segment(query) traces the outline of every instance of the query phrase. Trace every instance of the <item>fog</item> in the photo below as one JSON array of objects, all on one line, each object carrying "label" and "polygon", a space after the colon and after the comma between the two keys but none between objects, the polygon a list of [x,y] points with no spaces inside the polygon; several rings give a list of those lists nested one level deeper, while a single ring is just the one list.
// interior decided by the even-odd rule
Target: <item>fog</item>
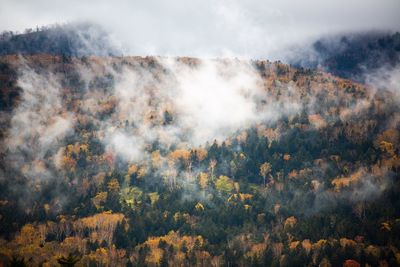
[{"label": "fog", "polygon": [[81,21],[87,21],[100,24],[110,33],[113,39],[123,50],[125,54],[138,55],[160,55],[210,57],[241,57],[283,59],[292,52],[289,48],[295,44],[306,43],[322,35],[373,30],[384,30],[395,31],[400,29],[400,19],[398,13],[400,2],[395,0],[372,1],[374,0],[328,1],[309,0],[293,1],[267,1],[253,0],[244,2],[236,0],[224,1],[197,0],[188,2],[183,0],[163,1],[104,1],[51,1],[47,0],[33,1],[22,1],[0,0],[0,30],[15,30],[22,31],[26,28],[34,28],[38,26]]}]

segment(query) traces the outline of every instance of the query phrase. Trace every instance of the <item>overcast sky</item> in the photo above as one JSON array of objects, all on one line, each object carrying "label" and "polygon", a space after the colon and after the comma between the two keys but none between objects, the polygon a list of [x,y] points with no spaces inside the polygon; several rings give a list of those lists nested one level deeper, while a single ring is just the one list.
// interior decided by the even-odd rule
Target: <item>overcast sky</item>
[{"label": "overcast sky", "polygon": [[72,0],[0,0],[0,30],[22,30],[27,28],[58,23],[81,21],[90,21],[99,23],[112,33],[113,39],[124,47],[127,53],[139,55],[151,55],[237,56],[279,58],[282,48],[286,45],[310,40],[310,37],[340,32],[372,30],[400,30],[400,0],[275,0],[218,1],[206,0],[158,0],[132,1],[124,0],[118,1],[98,0],[94,1]]}]

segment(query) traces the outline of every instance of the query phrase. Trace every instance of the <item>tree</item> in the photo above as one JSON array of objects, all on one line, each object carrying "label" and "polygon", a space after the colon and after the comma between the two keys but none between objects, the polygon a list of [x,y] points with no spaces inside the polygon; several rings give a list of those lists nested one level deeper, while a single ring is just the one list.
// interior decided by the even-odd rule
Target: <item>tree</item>
[{"label": "tree", "polygon": [[200,172],[198,177],[198,181],[200,188],[204,190],[207,187],[209,178],[207,173],[204,172]]},{"label": "tree", "polygon": [[124,221],[120,222],[118,222],[116,227],[115,230],[114,236],[115,244],[117,248],[126,248],[128,247],[130,243],[130,239],[126,230],[127,228],[126,222]]},{"label": "tree", "polygon": [[169,266],[168,261],[168,255],[167,251],[164,250],[162,256],[162,258],[161,258],[159,266],[162,267],[167,267]]},{"label": "tree", "polygon": [[356,261],[351,259],[347,259],[349,260],[346,260],[343,264],[344,267],[360,267],[360,264]]},{"label": "tree", "polygon": [[26,263],[24,258],[20,258],[20,257],[13,256],[10,262],[10,267],[26,267],[28,266],[27,263]]},{"label": "tree", "polygon": [[260,167],[260,174],[263,178],[264,184],[264,188],[266,185],[266,176],[270,173],[271,169],[271,164],[267,162],[264,162]]},{"label": "tree", "polygon": [[146,257],[147,257],[150,251],[150,247],[146,244],[145,245],[140,247],[139,252],[138,260],[137,265],[140,266],[145,266],[146,261]]},{"label": "tree", "polygon": [[80,259],[80,257],[78,256],[76,256],[71,253],[68,253],[70,254],[66,257],[63,256],[58,259],[57,262],[62,266],[69,267],[73,267]]},{"label": "tree", "polygon": [[211,175],[211,179],[214,180],[214,174],[215,168],[217,164],[217,161],[215,159],[211,159],[209,163],[209,170]]},{"label": "tree", "polygon": [[221,193],[226,195],[230,193],[231,193],[234,188],[234,184],[232,180],[228,177],[223,175],[221,175],[217,180],[215,183],[216,189]]}]

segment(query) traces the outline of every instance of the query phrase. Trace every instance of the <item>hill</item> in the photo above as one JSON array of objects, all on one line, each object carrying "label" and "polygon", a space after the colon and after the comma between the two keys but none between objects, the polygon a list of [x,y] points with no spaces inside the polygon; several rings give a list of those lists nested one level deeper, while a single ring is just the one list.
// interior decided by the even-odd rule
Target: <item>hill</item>
[{"label": "hill", "polygon": [[319,67],[337,76],[352,79],[360,82],[364,82],[368,75],[382,68],[391,69],[399,66],[400,58],[400,33],[391,34],[382,32],[373,32],[371,33],[362,33],[348,34],[329,36],[320,39],[314,42],[311,47],[306,49],[302,48],[299,53],[300,56],[290,61],[293,65],[311,68]]},{"label": "hill", "polygon": [[0,55],[23,54],[21,55],[45,54],[71,56],[90,56],[95,55],[99,56],[120,55],[120,53],[112,42],[108,33],[101,27],[97,25],[89,23],[69,23],[71,24],[49,26],[33,29],[27,29],[22,33],[16,33],[9,31],[3,32],[0,36]]},{"label": "hill", "polygon": [[1,112],[0,219],[0,262],[25,261],[32,265],[54,265],[67,262],[76,262],[76,266],[195,266],[295,266],[310,265],[333,266],[397,266],[400,258],[399,161],[399,105],[396,90],[379,90],[319,71],[292,67],[278,62],[217,59],[138,57],[68,57],[47,55],[17,56],[12,55],[0,57]]}]

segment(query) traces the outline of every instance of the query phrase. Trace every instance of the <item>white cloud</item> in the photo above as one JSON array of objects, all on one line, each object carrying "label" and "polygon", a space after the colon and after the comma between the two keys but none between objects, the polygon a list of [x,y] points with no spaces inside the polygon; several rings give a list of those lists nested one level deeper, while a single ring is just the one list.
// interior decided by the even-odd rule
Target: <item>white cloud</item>
[{"label": "white cloud", "polygon": [[86,20],[99,23],[108,29],[116,40],[120,41],[126,48],[126,53],[140,55],[156,54],[161,55],[224,56],[245,56],[260,58],[283,59],[288,45],[305,41],[310,37],[338,32],[369,30],[400,30],[400,18],[398,14],[400,4],[399,0],[360,0],[338,1],[332,0],[264,1],[257,0],[241,1],[237,0],[227,1],[195,0],[190,2],[182,0],[163,1],[149,0],[144,2],[123,0],[117,1],[54,1],[46,0],[32,1],[24,0],[20,1],[0,0],[0,30],[21,30],[25,28],[51,24]]},{"label": "white cloud", "polygon": [[180,119],[185,128],[191,128],[193,132],[195,143],[199,144],[210,141],[214,138],[218,139],[237,129],[247,126],[254,122],[258,117],[256,103],[257,98],[261,99],[262,93],[260,78],[253,68],[246,63],[240,63],[230,62],[226,65],[211,61],[203,61],[198,68],[194,69],[180,65],[172,65],[172,70],[176,77],[178,85],[178,92],[174,101],[178,111],[182,115]]},{"label": "white cloud", "polygon": [[73,133],[73,129],[74,117],[71,113],[63,111],[60,94],[61,88],[60,84],[54,76],[50,74],[39,74],[29,68],[21,69],[21,74],[18,80],[18,84],[22,89],[21,101],[18,106],[14,111],[11,121],[11,125],[6,140],[6,144],[10,152],[10,162],[15,168],[20,170],[24,166],[28,166],[29,170],[25,173],[28,177],[36,179],[42,178],[51,175],[44,166],[43,161],[47,153],[53,154],[62,143],[65,136]]},{"label": "white cloud", "polygon": [[[198,146],[216,140],[222,141],[229,137],[237,131],[262,122],[274,122],[283,116],[300,112],[302,105],[299,99],[292,98],[288,101],[289,90],[282,92],[279,99],[270,95],[264,86],[261,76],[248,61],[230,60],[196,60],[193,66],[178,59],[164,58],[157,58],[154,63],[157,67],[153,68],[137,63],[130,67],[126,67],[120,72],[114,72],[116,84],[113,92],[108,92],[116,97],[116,106],[113,114],[100,122],[105,137],[103,140],[107,148],[129,161],[141,160],[147,157],[146,151],[146,145],[156,142],[167,149],[173,144],[180,144],[185,143],[191,146]],[[165,112],[169,112],[172,117],[172,123],[165,124]]]},{"label": "white cloud", "polygon": [[126,160],[131,161],[139,161],[144,159],[144,155],[145,154],[141,153],[143,144],[140,139],[133,135],[128,135],[120,131],[116,131],[108,136],[108,149],[115,151],[125,158]]}]

